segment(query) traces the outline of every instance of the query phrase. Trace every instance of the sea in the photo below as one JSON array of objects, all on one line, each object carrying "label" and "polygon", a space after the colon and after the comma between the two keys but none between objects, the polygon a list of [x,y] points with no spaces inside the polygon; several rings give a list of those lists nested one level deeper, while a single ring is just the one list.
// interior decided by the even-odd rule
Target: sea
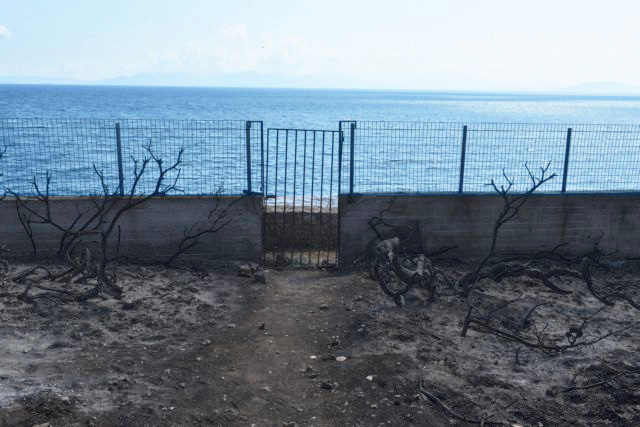
[{"label": "sea", "polygon": [[519,123],[592,124],[640,124],[640,96],[597,96],[464,92],[435,92],[348,90],[173,87],[18,85],[0,85],[0,118],[105,118],[229,120],[262,120],[267,127],[333,129],[339,120]]},{"label": "sea", "polygon": [[[337,191],[400,193],[468,191],[492,191],[488,184],[492,178],[502,179],[504,169],[525,186],[529,177],[524,164],[537,170],[552,161],[549,171],[560,175],[547,190],[562,191],[562,174],[568,165],[567,191],[640,191],[640,96],[602,96],[511,93],[301,89],[31,85],[0,85],[0,145],[9,148],[0,164],[1,184],[19,189],[24,195],[32,192],[33,177],[43,180],[47,172],[53,175],[52,183],[58,195],[81,195],[101,189],[96,183],[93,156],[108,163],[107,181],[112,188],[118,184],[111,132],[105,142],[89,130],[77,130],[92,120],[110,123],[122,120],[223,120],[262,121],[265,133],[260,150],[272,150],[262,158],[254,152],[253,190],[294,196],[315,192],[320,197],[333,197]],[[215,146],[199,140],[191,132],[182,177],[184,194],[209,194],[222,185],[233,194],[247,190],[243,139],[222,139]],[[268,128],[337,130],[339,121],[356,121],[353,179],[344,165],[340,186],[333,184],[339,174],[335,134],[269,133]],[[163,133],[153,130],[153,138],[167,138],[178,148],[184,135],[172,128]],[[570,160],[565,166],[567,129],[574,129]],[[464,177],[460,179],[461,147],[467,156]],[[124,156],[126,180],[132,174],[130,156]],[[40,119],[28,132],[20,127],[34,122],[8,119]],[[92,119],[73,126],[76,134],[64,128],[76,119]],[[53,119],[57,129],[48,129],[48,119]],[[326,160],[327,170],[314,169]],[[207,153],[216,150],[224,155],[216,157]],[[69,162],[70,157],[88,160]],[[349,164],[349,152],[343,160]],[[469,133],[463,136],[464,125]]]}]

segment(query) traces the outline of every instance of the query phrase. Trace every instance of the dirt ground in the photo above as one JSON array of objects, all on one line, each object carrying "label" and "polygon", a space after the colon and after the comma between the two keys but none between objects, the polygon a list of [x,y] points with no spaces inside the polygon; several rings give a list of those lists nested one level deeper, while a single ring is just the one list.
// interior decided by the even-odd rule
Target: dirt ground
[{"label": "dirt ground", "polygon": [[[465,417],[534,426],[577,425],[640,425],[640,373],[621,376],[601,386],[564,392],[568,384],[593,384],[625,369],[640,369],[639,332],[634,328],[589,346],[560,353],[546,354],[471,329],[466,337],[459,336],[467,304],[443,288],[432,304],[418,291],[411,293],[403,310],[397,307],[363,271],[347,274],[319,270],[267,271],[267,284],[257,283],[234,272],[192,271],[130,265],[120,268],[120,283],[125,285],[124,299],[93,299],[83,303],[65,304],[41,298],[34,305],[12,298],[0,299],[0,426],[155,426],[159,425],[264,426],[434,426],[463,424],[419,392],[419,385]],[[554,302],[536,309],[536,321],[562,331],[561,317],[579,319],[601,306],[576,280],[562,283],[575,293],[560,296],[537,284],[506,281],[481,283],[483,293],[497,301],[513,299]],[[603,333],[636,320],[637,312],[622,302],[595,317],[588,333]],[[630,280],[638,276],[637,271],[624,271],[616,280]]]}]

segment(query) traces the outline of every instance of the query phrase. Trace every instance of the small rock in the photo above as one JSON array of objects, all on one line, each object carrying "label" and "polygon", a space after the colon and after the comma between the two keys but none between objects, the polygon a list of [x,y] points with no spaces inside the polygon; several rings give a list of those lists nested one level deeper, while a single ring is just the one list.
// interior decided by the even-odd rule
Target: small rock
[{"label": "small rock", "polygon": [[186,388],[186,383],[182,382],[181,384],[180,382],[180,387],[182,388]]},{"label": "small rock", "polygon": [[334,359],[338,362],[343,362],[347,360],[347,357],[343,356],[339,356]]},{"label": "small rock", "polygon": [[252,273],[252,270],[250,265],[246,264],[243,264],[238,267],[238,275],[244,277],[251,277]]},{"label": "small rock", "polygon": [[263,270],[259,270],[261,271],[257,271],[254,275],[254,282],[259,283],[266,284],[267,282],[266,272]]},{"label": "small rock", "polygon": [[318,356],[312,355],[311,354],[310,359],[314,360],[318,358],[316,357]]},{"label": "small rock", "polygon": [[207,346],[211,344],[211,340],[207,339],[204,339],[201,343],[202,346]]},{"label": "small rock", "polygon": [[236,324],[232,323],[230,323],[226,325],[228,328],[236,328]]},{"label": "small rock", "polygon": [[371,403],[370,408],[374,409],[378,409],[378,405],[376,404],[372,404]]},{"label": "small rock", "polygon": [[322,381],[320,385],[321,388],[327,390],[332,390],[334,389],[334,385],[332,382],[326,381]]},{"label": "small rock", "polygon": [[322,310],[328,310],[329,308],[330,307],[326,304],[323,304],[319,306],[319,309]]},{"label": "small rock", "polygon": [[370,375],[366,376],[366,379],[371,382],[372,380],[373,382],[374,377],[373,375]]},{"label": "small rock", "polygon": [[264,324],[266,323],[262,323],[259,327],[258,329],[260,330],[264,330],[266,325]]},{"label": "small rock", "polygon": [[131,310],[135,308],[136,308],[139,303],[139,301],[137,300],[132,300],[128,299],[130,300],[123,300],[121,304],[122,304],[122,308],[125,310]]}]

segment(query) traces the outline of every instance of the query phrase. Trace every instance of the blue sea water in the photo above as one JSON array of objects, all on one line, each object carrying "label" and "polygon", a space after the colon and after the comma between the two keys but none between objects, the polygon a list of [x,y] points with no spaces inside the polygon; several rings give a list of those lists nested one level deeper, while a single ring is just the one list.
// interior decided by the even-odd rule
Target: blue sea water
[{"label": "blue sea water", "polygon": [[113,118],[245,120],[261,120],[269,127],[325,128],[334,130],[338,120],[468,122],[479,122],[588,124],[593,123],[640,124],[640,97],[518,94],[343,90],[169,87],[60,86],[50,85],[0,85],[0,118],[26,117],[31,118],[55,117],[74,118]]},{"label": "blue sea water", "polygon": [[[86,122],[31,122],[26,131],[22,122],[2,121],[0,145],[10,146],[2,170],[4,183],[28,193],[32,176],[42,179],[46,171],[54,171],[52,182],[58,194],[85,194],[87,181],[96,184],[93,168],[97,158],[111,186],[117,185],[113,121],[125,119],[167,119],[167,125],[122,125],[127,178],[132,169],[128,154],[138,152],[146,139],[176,148],[188,134],[182,187],[187,194],[206,194],[223,184],[229,193],[238,193],[247,188],[245,177],[245,153],[242,130],[234,137],[228,137],[229,129],[209,129],[205,126],[173,126],[170,120],[254,120],[264,122],[266,145],[272,149],[264,159],[267,178],[274,180],[266,190],[298,197],[312,190],[321,196],[335,196],[337,187],[321,187],[337,177],[337,142],[333,133],[322,141],[318,135],[299,133],[273,135],[266,128],[337,129],[339,120],[357,120],[354,182],[355,192],[401,192],[458,191],[462,125],[468,125],[464,191],[489,191],[485,184],[505,170],[526,184],[525,161],[536,167],[552,161],[551,171],[562,174],[567,128],[574,127],[568,191],[603,191],[640,190],[640,126],[640,103],[640,97],[480,93],[291,89],[21,85],[0,85],[0,118],[95,119],[91,128],[82,129]],[[557,178],[546,190],[558,192],[562,180]],[[258,155],[254,154],[253,180],[262,180],[255,166]],[[301,171],[316,162],[319,168],[305,174]],[[279,173],[274,169],[276,158],[280,159]],[[387,122],[423,122],[403,125]],[[598,126],[593,124],[615,124],[623,126]]]}]

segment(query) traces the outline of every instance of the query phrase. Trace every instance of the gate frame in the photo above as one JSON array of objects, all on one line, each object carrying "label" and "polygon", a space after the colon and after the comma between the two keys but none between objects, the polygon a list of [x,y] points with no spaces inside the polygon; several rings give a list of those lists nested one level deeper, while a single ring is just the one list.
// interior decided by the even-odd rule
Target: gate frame
[{"label": "gate frame", "polygon": [[[266,155],[266,161],[263,161],[263,181],[262,185],[263,195],[263,264],[266,260],[267,252],[266,246],[267,240],[267,199],[283,197],[285,201],[282,213],[286,215],[286,198],[291,196],[286,193],[279,196],[277,188],[277,166],[274,176],[276,180],[276,185],[272,190],[268,186],[271,178],[269,160],[269,150],[279,148],[278,143],[281,137],[280,132],[286,132],[286,141],[288,141],[289,133],[293,132],[298,143],[297,138],[301,132],[304,136],[305,144],[303,153],[302,178],[307,177],[306,158],[307,154],[306,139],[308,134],[315,136],[319,134],[322,135],[322,151],[318,154],[323,160],[325,155],[330,156],[331,164],[328,177],[325,179],[324,168],[320,176],[321,185],[327,181],[330,187],[329,194],[329,216],[334,209],[336,216],[335,244],[326,246],[326,253],[335,252],[335,258],[335,268],[339,267],[340,212],[339,203],[339,198],[341,190],[343,145],[344,141],[343,132],[339,129],[316,129],[282,128],[275,127],[266,129],[266,146],[262,145],[263,159]],[[311,254],[306,263],[302,263],[302,254],[318,252],[318,259],[324,248],[320,246],[309,251],[292,249],[292,254],[300,253],[300,267],[323,267],[319,261],[312,261]],[[324,154],[324,138],[330,134],[331,154]],[[293,163],[294,171],[294,183],[297,176],[298,153],[296,145]],[[315,163],[316,153],[315,138],[314,145],[310,154]],[[336,185],[336,204],[332,204],[334,183]],[[316,213],[313,209],[313,193],[312,191],[310,205],[311,213]],[[311,167],[311,183],[313,187],[314,166]],[[320,198],[320,212],[322,216],[322,203],[323,197],[321,191]],[[274,154],[276,161],[279,157],[279,149]],[[302,218],[302,230],[304,230],[304,208]],[[291,163],[288,159],[284,167],[290,167]],[[285,146],[285,159],[287,158],[288,146]],[[277,214],[277,200],[274,205],[276,209],[273,214]],[[292,262],[287,267],[299,266]],[[293,191],[293,197],[296,198],[296,187]],[[288,253],[286,249],[284,252],[277,251],[272,253]],[[337,172],[338,177],[334,178],[333,172]],[[331,216],[328,217],[329,225],[331,224]],[[301,190],[304,194],[305,184]],[[275,137],[275,147],[272,142]],[[335,147],[338,152],[336,158]]]}]

